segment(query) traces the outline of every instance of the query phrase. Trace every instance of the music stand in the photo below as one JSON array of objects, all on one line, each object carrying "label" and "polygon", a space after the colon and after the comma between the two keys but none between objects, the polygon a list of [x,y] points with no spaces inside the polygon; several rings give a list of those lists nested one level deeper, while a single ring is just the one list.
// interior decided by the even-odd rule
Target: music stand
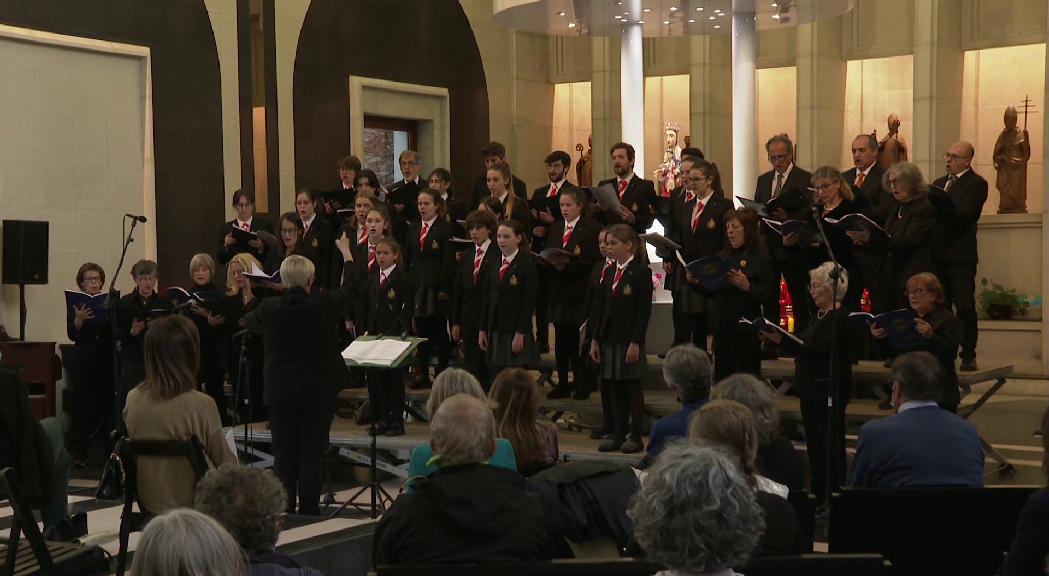
[{"label": "music stand", "polygon": [[[393,497],[382,487],[377,478],[377,446],[376,423],[378,418],[376,403],[370,399],[369,408],[372,417],[369,425],[370,445],[371,452],[369,481],[364,485],[345,502],[338,507],[329,517],[334,518],[349,505],[373,519],[386,511],[388,502],[393,502]],[[357,338],[358,341],[391,340],[408,343],[408,347],[390,364],[379,364],[366,361],[343,357],[347,366],[383,370],[399,370],[405,368],[409,358],[413,356],[420,343],[425,342],[427,338],[409,337],[402,338],[383,336],[364,335]],[[356,501],[363,495],[366,490],[370,490],[370,504],[360,504]]]}]

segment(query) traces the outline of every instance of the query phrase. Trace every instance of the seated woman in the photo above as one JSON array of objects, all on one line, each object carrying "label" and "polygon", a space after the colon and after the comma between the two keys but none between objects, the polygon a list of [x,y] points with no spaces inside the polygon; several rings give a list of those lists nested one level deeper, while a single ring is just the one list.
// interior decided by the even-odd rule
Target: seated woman
[{"label": "seated woman", "polygon": [[[1003,576],[1047,575],[1047,558],[1049,558],[1049,487],[1044,487],[1029,497],[1018,517],[1012,543],[999,574]],[[1044,472],[1049,473],[1049,407],[1043,412],[1040,427],[1043,451],[1042,467]]]},{"label": "seated woman", "polygon": [[683,406],[681,410],[657,421],[652,426],[649,443],[643,464],[647,466],[665,447],[667,443],[675,439],[687,437],[689,420],[693,413],[710,399],[712,369],[706,352],[692,344],[686,344],[673,347],[667,352],[663,365],[663,376],[667,386],[672,389]]},{"label": "seated woman", "polygon": [[153,518],[143,532],[134,555],[131,573],[137,576],[238,576],[247,573],[242,553],[236,541],[217,521],[199,512],[189,509],[177,509]]},{"label": "seated woman", "polygon": [[732,375],[716,384],[711,393],[711,400],[732,400],[742,404],[750,409],[755,422],[758,440],[757,456],[755,466],[759,474],[776,482],[785,485],[791,490],[804,490],[806,486],[805,463],[803,457],[795,448],[791,440],[780,433],[780,416],[775,401],[775,395],[769,384],[749,374],[739,373]]},{"label": "seated woman", "polygon": [[[450,368],[442,372],[434,379],[427,405],[427,411],[431,416],[436,413],[441,404],[449,398],[458,394],[466,394],[482,400],[486,399],[484,392],[476,378],[464,369]],[[433,454],[432,442],[426,442],[415,447],[411,453],[408,474],[408,489],[413,492],[415,480],[430,476],[437,470],[437,466],[432,462]],[[497,438],[495,451],[488,464],[512,470],[517,470],[514,449],[510,442],[504,438]]]},{"label": "seated woman", "polygon": [[750,487],[750,478],[740,471],[737,461],[714,448],[688,443],[679,443],[667,448],[647,475],[628,513],[634,524],[634,537],[649,558],[666,566],[667,570],[659,572],[655,576],[671,576],[680,574],[729,576],[734,574],[733,567],[745,565],[755,550],[764,527],[761,510]]},{"label": "seated woman", "polygon": [[[228,461],[235,462],[237,457],[230,452],[225,441],[215,401],[197,389],[197,369],[200,361],[199,338],[196,328],[190,320],[181,316],[168,316],[153,321],[144,342],[145,380],[129,392],[123,414],[129,437],[133,440],[186,440],[195,435],[204,446],[205,455],[215,467]],[[173,508],[190,506],[193,501],[195,484],[193,471],[188,460],[177,458],[144,458],[138,461],[138,493],[141,504],[151,512],[160,513]]]},{"label": "seated woman", "polygon": [[535,382],[524,369],[517,368],[507,368],[497,375],[493,383],[489,398],[493,402],[497,436],[509,440],[515,451],[517,466],[523,475],[530,476],[555,464],[559,459],[558,437],[556,428],[552,423],[538,420],[538,411],[540,400],[539,392]]},{"label": "seated woman", "polygon": [[745,477],[756,493],[757,501],[764,514],[765,526],[756,555],[767,556],[797,554],[803,551],[802,533],[799,521],[793,508],[787,500],[788,488],[760,475],[755,471],[755,461],[757,450],[757,433],[750,410],[740,403],[729,400],[715,400],[703,406],[692,419],[689,430],[689,438],[708,442],[722,447],[735,457]]},{"label": "seated woman", "polygon": [[[938,404],[945,410],[956,412],[960,401],[958,378],[955,366],[955,362],[961,342],[963,328],[961,322],[945,305],[945,292],[939,280],[933,273],[925,272],[913,275],[907,280],[905,294],[909,303],[909,308],[916,313],[915,329],[921,337],[912,342],[892,350],[892,356],[914,351],[927,351],[933,354],[939,361],[944,372],[943,394]],[[885,342],[888,336],[887,331],[875,324],[871,324],[871,334],[881,342]]]}]

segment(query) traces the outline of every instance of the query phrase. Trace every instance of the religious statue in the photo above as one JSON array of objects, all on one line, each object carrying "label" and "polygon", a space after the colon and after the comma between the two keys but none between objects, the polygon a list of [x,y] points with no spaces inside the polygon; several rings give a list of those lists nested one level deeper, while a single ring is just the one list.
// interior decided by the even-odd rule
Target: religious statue
[{"label": "religious statue", "polygon": [[679,142],[680,125],[668,123],[665,128],[665,148],[662,162],[654,172],[654,179],[657,184],[657,192],[662,197],[669,197],[672,190],[678,187],[678,179],[680,175],[681,149]]},{"label": "religious statue", "polygon": [[[908,149],[904,140],[900,138],[898,133],[900,125],[900,120],[897,114],[893,113],[887,117],[888,130],[888,134],[879,141],[879,149],[878,162],[881,167],[887,169],[895,163],[904,162],[908,162]],[[876,130],[873,135],[876,137]]]},{"label": "religious statue", "polygon": [[583,187],[593,186],[592,169],[592,135],[588,135],[588,144],[585,155],[583,153],[584,147],[581,143],[577,143],[575,147],[576,151],[580,154],[579,158],[576,164],[576,173],[578,186]]},{"label": "religious statue", "polygon": [[1029,136],[1026,126],[1026,105],[1024,127],[1021,131],[1017,126],[1018,115],[1015,107],[1009,106],[1006,110],[1004,116],[1005,127],[995,143],[993,154],[993,163],[997,172],[996,183],[1000,196],[998,213],[1026,213],[1027,179],[1027,165],[1031,155]]}]

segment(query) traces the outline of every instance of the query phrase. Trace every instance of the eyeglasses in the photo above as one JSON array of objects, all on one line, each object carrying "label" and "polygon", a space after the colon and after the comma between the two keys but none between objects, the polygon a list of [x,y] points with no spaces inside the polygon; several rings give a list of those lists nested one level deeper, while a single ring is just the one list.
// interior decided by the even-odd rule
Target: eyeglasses
[{"label": "eyeglasses", "polygon": [[923,296],[929,292],[926,288],[916,288],[911,290],[904,292],[904,295],[909,297],[912,296],[918,297]]},{"label": "eyeglasses", "polygon": [[971,156],[963,156],[947,152],[942,155],[945,160],[966,160],[971,159]]},{"label": "eyeglasses", "polygon": [[886,180],[886,183],[891,187],[895,187],[899,184],[897,184],[898,180],[895,178],[891,178]]},{"label": "eyeglasses", "polygon": [[826,182],[822,183],[818,183],[814,184],[814,188],[821,191],[830,189],[835,186],[835,182]]}]

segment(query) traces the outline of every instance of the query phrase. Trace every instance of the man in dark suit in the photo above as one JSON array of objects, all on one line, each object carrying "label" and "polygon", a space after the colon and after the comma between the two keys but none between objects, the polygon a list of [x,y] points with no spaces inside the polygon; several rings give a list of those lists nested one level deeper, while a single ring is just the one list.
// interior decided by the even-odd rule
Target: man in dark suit
[{"label": "man in dark suit", "polygon": [[[854,167],[842,173],[842,177],[851,184],[857,203],[863,207],[864,214],[880,225],[884,223],[893,204],[893,198],[882,186],[882,179],[885,170],[878,162],[878,142],[872,135],[862,134],[855,137],[851,145]],[[860,291],[866,288],[872,296],[876,292],[879,275],[880,256],[863,251],[857,251],[855,255],[859,277],[849,277],[850,285],[861,286]]]},{"label": "man in dark suit", "polygon": [[[770,219],[782,221],[794,218],[806,219],[811,195],[808,190],[811,184],[811,174],[794,164],[793,144],[786,134],[778,134],[769,139],[765,145],[772,170],[758,176],[754,197],[755,201],[766,204],[777,199],[775,207],[770,209]],[[786,282],[794,307],[795,326],[804,327],[808,323],[811,306],[807,289],[808,283],[808,267],[799,251],[789,251],[785,249],[780,239],[766,236],[772,262],[776,288],[770,292],[768,299],[763,305],[763,315],[773,320],[779,320],[779,279],[782,275]]]},{"label": "man in dark suit", "polygon": [[[393,209],[392,217],[402,224],[418,220],[417,198],[419,191],[427,187],[427,183],[422,182],[420,175],[421,163],[417,152],[413,150],[403,150],[399,156],[399,164],[403,178],[391,186],[388,192],[389,202]],[[398,238],[399,242],[403,243],[404,238]]]},{"label": "man in dark suit", "polygon": [[634,174],[635,150],[633,146],[624,142],[618,142],[612,145],[610,152],[615,178],[600,181],[599,186],[614,185],[621,205],[619,212],[606,211],[599,205],[595,205],[599,221],[606,225],[625,223],[632,226],[639,235],[645,233],[655,220],[656,210],[656,196],[654,184],[651,180],[644,179]]},{"label": "man in dark suit", "polygon": [[237,217],[223,225],[220,236],[222,240],[217,253],[217,260],[225,266],[238,253],[249,252],[259,260],[264,262],[268,249],[266,244],[260,237],[246,242],[240,242],[234,237],[232,229],[236,228],[256,233],[264,231],[275,237],[275,229],[272,223],[255,215],[254,211],[255,207],[254,195],[250,190],[239,189],[233,193],[232,204],[237,213]]},{"label": "man in dark suit", "polygon": [[[567,180],[568,170],[571,165],[571,157],[567,152],[558,150],[550,153],[545,160],[548,178],[547,184],[533,191],[529,205],[533,224],[531,230],[533,251],[540,252],[548,245],[546,239],[553,223],[562,219],[559,204],[560,192],[577,187]],[[550,269],[544,266],[539,269],[539,289],[536,307],[537,343],[541,352],[547,352],[549,348],[549,329],[547,295],[550,278]]]},{"label": "man in dark suit", "polygon": [[[962,371],[976,371],[975,351],[978,337],[977,316],[975,304],[975,280],[978,255],[976,234],[978,221],[988,194],[988,182],[970,168],[975,151],[969,142],[959,141],[950,146],[945,156],[947,174],[934,181],[933,185],[946,191],[950,204],[937,209],[938,215],[933,254],[936,272],[946,291],[946,306],[953,306],[964,327],[960,354]],[[929,194],[938,194],[934,188]]]},{"label": "man in dark suit", "polygon": [[288,256],[281,265],[281,277],[286,291],[279,297],[263,299],[255,310],[245,317],[245,327],[252,333],[262,335],[265,349],[264,366],[264,399],[269,408],[269,421],[275,458],[274,467],[288,493],[289,505],[298,497],[298,513],[318,515],[321,486],[321,468],[336,404],[336,399],[346,368],[341,357],[334,318],[351,317],[354,281],[350,238],[344,235],[333,243],[343,256],[343,281],[340,290],[309,293],[315,281],[315,268],[309,260],[297,255]]},{"label": "man in dark suit", "polygon": [[[476,210],[483,198],[490,195],[486,180],[487,172],[495,165],[506,161],[506,148],[501,142],[491,141],[480,151],[484,165],[484,172],[474,181],[472,198],[466,199],[468,211]],[[527,184],[515,175],[512,175],[512,189],[515,195],[523,199],[527,199]]]},{"label": "man in dark suit", "polygon": [[892,402],[898,411],[896,415],[867,423],[861,428],[850,483],[851,487],[888,488],[946,486],[983,487],[984,455],[979,435],[973,425],[954,414],[939,408],[936,401],[941,397],[942,368],[934,356],[927,352],[910,352],[897,357],[892,366]]}]

